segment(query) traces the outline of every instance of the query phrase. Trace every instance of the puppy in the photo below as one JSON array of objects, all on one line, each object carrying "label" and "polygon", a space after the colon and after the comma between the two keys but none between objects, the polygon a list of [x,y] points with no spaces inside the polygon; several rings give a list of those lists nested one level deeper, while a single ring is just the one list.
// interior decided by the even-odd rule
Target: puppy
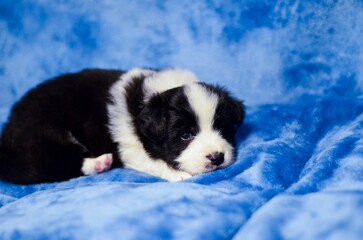
[{"label": "puppy", "polygon": [[27,93],[13,108],[8,121],[4,127],[0,140],[0,177],[7,181],[24,184],[46,182],[62,181],[83,175],[94,175],[116,167],[126,167],[150,174],[171,181],[177,181],[228,166],[233,163],[236,129],[242,124],[244,117],[244,107],[241,102],[231,97],[228,92],[219,87],[199,83],[195,75],[188,71],[169,69],[157,71],[144,69],[134,69],[126,72],[122,71],[92,69],[73,74],[67,74],[45,82]]}]

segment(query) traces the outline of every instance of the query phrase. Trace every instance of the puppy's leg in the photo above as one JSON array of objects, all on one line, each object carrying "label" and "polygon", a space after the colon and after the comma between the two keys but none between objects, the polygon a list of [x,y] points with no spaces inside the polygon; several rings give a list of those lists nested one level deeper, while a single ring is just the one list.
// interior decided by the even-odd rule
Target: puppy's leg
[{"label": "puppy's leg", "polygon": [[2,163],[5,173],[1,175],[5,180],[17,183],[26,184],[44,182],[51,182],[67,180],[71,178],[77,177],[82,175],[81,170],[83,159],[89,155],[86,148],[75,139],[71,132],[62,129],[56,126],[51,126],[44,124],[40,124],[20,133],[16,132],[18,126],[11,126],[5,130],[1,148],[2,150]]},{"label": "puppy's leg", "polygon": [[104,154],[96,158],[85,158],[81,169],[84,175],[95,175],[109,170],[111,167],[113,160],[112,154]]},{"label": "puppy's leg", "polygon": [[174,169],[170,167],[167,163],[161,160],[153,160],[141,154],[141,156],[130,158],[133,161],[125,162],[124,161],[124,166],[132,169],[147,173],[151,175],[159,177],[171,182],[174,182],[184,180],[189,178],[193,176],[192,175],[186,172],[179,170]]},{"label": "puppy's leg", "polygon": [[174,182],[184,180],[192,177],[192,175],[186,172],[179,170],[175,170],[170,173],[172,174],[167,174],[169,175],[165,177],[165,179],[171,182]]}]

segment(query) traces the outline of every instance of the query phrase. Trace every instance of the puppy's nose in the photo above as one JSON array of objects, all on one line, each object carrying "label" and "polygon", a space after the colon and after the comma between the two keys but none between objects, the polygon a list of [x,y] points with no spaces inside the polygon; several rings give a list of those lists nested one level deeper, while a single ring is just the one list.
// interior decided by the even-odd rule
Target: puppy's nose
[{"label": "puppy's nose", "polygon": [[212,164],[217,166],[221,165],[224,161],[224,153],[220,152],[216,152],[212,153],[208,155],[207,154],[207,158],[212,162]]}]

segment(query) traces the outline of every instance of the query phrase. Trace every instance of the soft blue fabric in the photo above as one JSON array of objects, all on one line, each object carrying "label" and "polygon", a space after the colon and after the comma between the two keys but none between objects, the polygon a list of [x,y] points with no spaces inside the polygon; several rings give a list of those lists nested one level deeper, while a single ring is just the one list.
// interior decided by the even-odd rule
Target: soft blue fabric
[{"label": "soft blue fabric", "polygon": [[82,177],[59,183],[24,186],[0,182],[0,239],[252,239],[362,239],[363,233],[363,48],[363,2],[359,0],[330,1],[258,0],[229,1],[193,0],[179,1],[44,1],[32,0],[24,1],[2,0],[0,6],[0,123],[6,122],[11,106],[24,92],[44,80],[59,74],[91,67],[126,69],[133,67],[178,67],[192,69],[204,82],[222,84],[237,97],[244,100],[247,107],[246,121],[237,134],[238,146],[238,161],[229,168],[192,178],[184,182],[172,183],[128,169],[118,169],[93,177]]}]

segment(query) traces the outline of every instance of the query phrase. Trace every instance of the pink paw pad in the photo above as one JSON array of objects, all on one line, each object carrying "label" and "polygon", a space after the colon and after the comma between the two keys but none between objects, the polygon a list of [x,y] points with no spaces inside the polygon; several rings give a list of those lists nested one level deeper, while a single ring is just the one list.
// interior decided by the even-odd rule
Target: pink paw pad
[{"label": "pink paw pad", "polygon": [[106,166],[110,167],[112,163],[112,155],[111,154],[107,154],[106,158],[104,163],[105,163]]},{"label": "pink paw pad", "polygon": [[104,172],[110,169],[112,164],[113,160],[112,154],[104,154],[96,158],[86,158],[84,161],[82,168],[82,172],[86,175],[95,175],[95,174]]},{"label": "pink paw pad", "polygon": [[95,166],[95,170],[98,172],[104,172],[110,169],[112,162],[112,155],[110,154],[105,154],[100,156],[96,159]]}]

